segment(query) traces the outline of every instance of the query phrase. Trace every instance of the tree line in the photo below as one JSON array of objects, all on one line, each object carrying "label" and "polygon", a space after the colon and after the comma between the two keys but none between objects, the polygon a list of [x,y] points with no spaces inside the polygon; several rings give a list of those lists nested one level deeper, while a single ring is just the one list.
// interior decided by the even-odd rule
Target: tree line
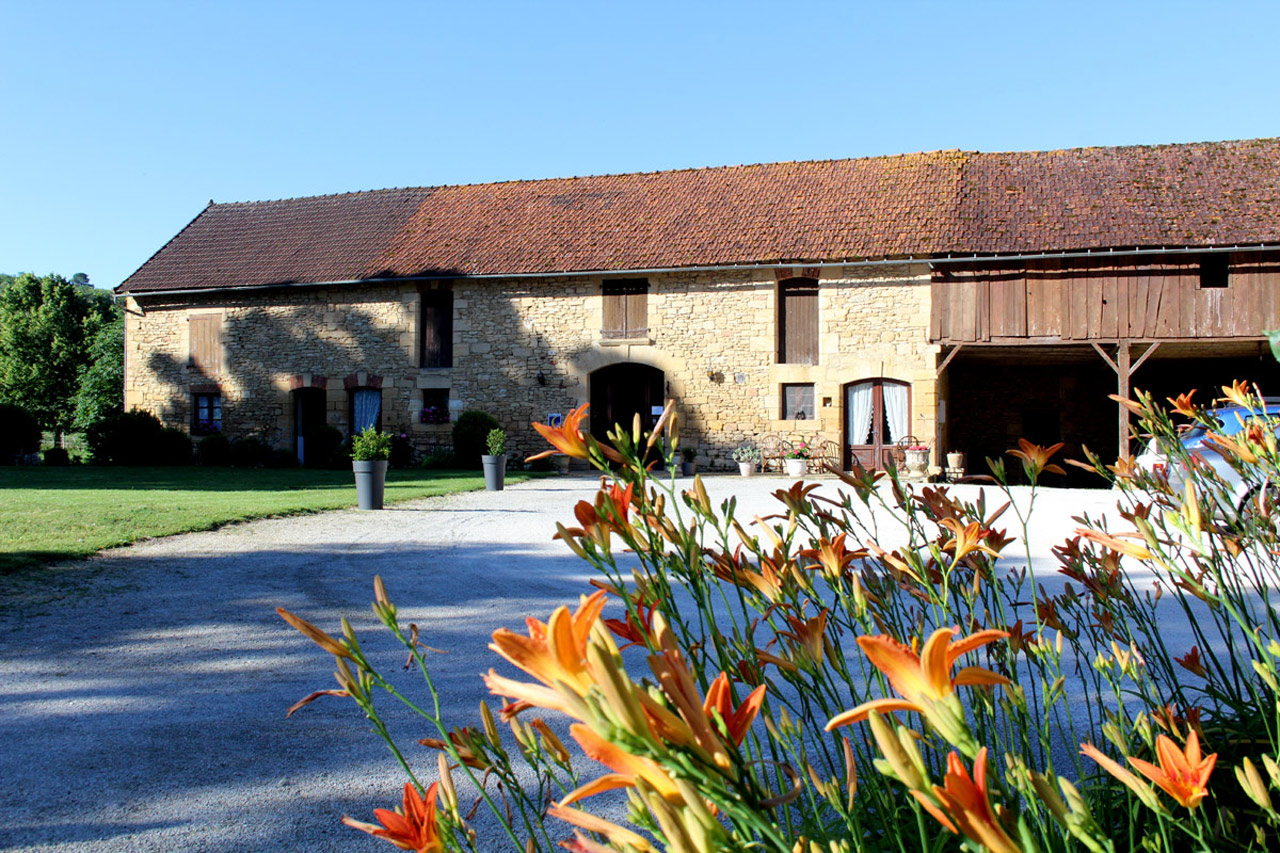
[{"label": "tree line", "polygon": [[17,405],[34,417],[42,429],[54,432],[59,447],[66,432],[84,429],[123,409],[123,313],[109,292],[94,288],[85,273],[77,273],[68,279],[56,274],[41,276],[24,273],[17,275],[0,274],[0,404]]}]

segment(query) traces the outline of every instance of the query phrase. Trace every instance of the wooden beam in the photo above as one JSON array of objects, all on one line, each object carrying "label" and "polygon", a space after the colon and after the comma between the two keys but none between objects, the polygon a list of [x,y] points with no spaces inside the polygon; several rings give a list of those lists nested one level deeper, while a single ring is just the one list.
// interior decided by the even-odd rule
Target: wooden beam
[{"label": "wooden beam", "polygon": [[[1130,363],[1130,341],[1122,341],[1117,347],[1117,356],[1116,369],[1118,380],[1118,396],[1123,400],[1128,400],[1130,393],[1130,387],[1129,380],[1133,369]],[[1118,404],[1119,415],[1118,424],[1118,455],[1121,459],[1129,454],[1129,439],[1130,411],[1126,406]]]},{"label": "wooden beam", "polygon": [[1130,377],[1159,346],[1162,341],[1153,341],[1139,359],[1132,366],[1129,372]]},{"label": "wooden beam", "polygon": [[935,378],[939,378],[952,360],[964,346],[964,344],[957,344],[948,354],[937,369]]},{"label": "wooden beam", "polygon": [[1102,346],[1095,342],[1091,342],[1091,345],[1114,372],[1119,373],[1119,369],[1117,365],[1107,354],[1103,349]]}]

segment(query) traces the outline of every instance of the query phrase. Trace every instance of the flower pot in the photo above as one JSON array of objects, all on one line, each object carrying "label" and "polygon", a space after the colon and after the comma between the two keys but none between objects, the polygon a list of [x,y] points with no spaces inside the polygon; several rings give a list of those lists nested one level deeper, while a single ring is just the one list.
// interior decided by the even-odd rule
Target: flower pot
[{"label": "flower pot", "polygon": [[694,476],[696,473],[697,465],[696,461],[692,462],[681,462],[681,469],[683,476]]},{"label": "flower pot", "polygon": [[808,460],[804,459],[785,459],[784,464],[787,475],[793,477],[802,477],[807,473],[808,467]]},{"label": "flower pot", "polygon": [[909,476],[926,476],[929,461],[929,452],[927,449],[921,450],[913,450],[909,449],[905,451],[905,465]]},{"label": "flower pot", "polygon": [[491,491],[503,490],[504,486],[506,461],[507,461],[506,453],[499,455],[481,455],[486,490]]},{"label": "flower pot", "polygon": [[363,461],[353,460],[352,465],[356,483],[358,510],[379,510],[383,508],[385,481],[388,464],[387,460],[373,460]]},{"label": "flower pot", "polygon": [[961,452],[950,452],[946,455],[947,461],[947,467],[953,469],[961,469],[965,467],[965,454]]},{"label": "flower pot", "polygon": [[558,473],[562,475],[568,475],[570,468],[570,457],[566,454],[558,453],[553,455],[552,459]]},{"label": "flower pot", "polygon": [[752,462],[738,462],[741,476],[746,477],[751,477],[755,472],[756,464]]}]

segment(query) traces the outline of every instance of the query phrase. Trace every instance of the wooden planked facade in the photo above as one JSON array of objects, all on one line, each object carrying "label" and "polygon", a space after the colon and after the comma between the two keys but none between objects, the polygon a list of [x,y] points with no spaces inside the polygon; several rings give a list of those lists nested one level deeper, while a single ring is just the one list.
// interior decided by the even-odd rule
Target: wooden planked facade
[{"label": "wooden planked facade", "polygon": [[1280,328],[1280,255],[1265,253],[1232,253],[1225,278],[1214,277],[1211,263],[1193,255],[1103,261],[1041,261],[1002,268],[949,265],[936,268],[932,284],[931,342],[944,344],[993,343],[1001,344],[1262,337],[1267,330]]}]

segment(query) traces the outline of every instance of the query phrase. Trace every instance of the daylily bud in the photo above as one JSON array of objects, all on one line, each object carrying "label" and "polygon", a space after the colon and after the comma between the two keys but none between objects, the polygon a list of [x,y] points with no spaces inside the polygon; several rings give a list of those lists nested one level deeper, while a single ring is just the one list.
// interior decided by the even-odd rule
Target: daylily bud
[{"label": "daylily bud", "polygon": [[351,659],[350,650],[333,637],[312,624],[281,607],[277,607],[276,611],[286,622],[310,639],[326,651],[336,657]]},{"label": "daylily bud", "polygon": [[1265,810],[1272,811],[1272,806],[1266,785],[1253,762],[1247,756],[1240,767],[1235,768],[1235,775],[1242,788],[1252,801]]},{"label": "daylily bud", "polygon": [[456,817],[458,813],[458,803],[447,755],[440,751],[437,755],[438,763],[438,773],[440,784],[440,789],[445,803],[450,812]]}]

